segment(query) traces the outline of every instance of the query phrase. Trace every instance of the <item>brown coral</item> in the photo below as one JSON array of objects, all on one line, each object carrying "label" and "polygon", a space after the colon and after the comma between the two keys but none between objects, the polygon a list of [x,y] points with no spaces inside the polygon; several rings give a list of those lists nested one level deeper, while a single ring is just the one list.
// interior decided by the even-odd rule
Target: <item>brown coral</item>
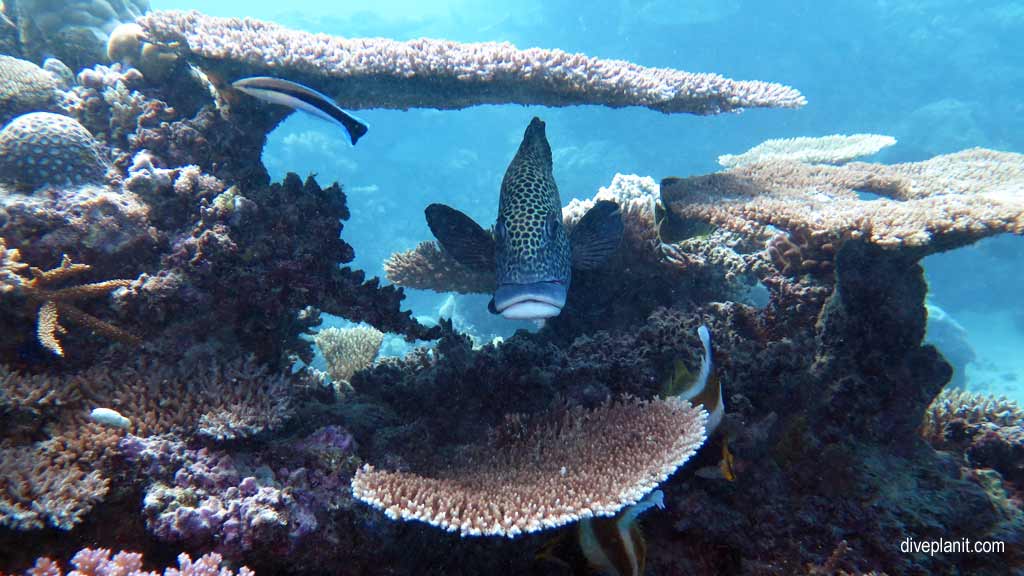
[{"label": "brown coral", "polygon": [[11,119],[25,113],[52,109],[57,101],[57,85],[55,79],[48,72],[31,62],[0,54],[0,127]]},{"label": "brown coral", "polygon": [[495,276],[493,272],[480,272],[472,270],[460,264],[441,250],[433,240],[420,243],[414,250],[391,255],[384,264],[385,276],[390,282],[404,287],[445,292],[470,293],[484,293],[493,292],[495,285]]},{"label": "brown coral", "polygon": [[115,368],[97,366],[76,374],[61,376],[19,374],[0,367],[0,409],[8,413],[27,412],[41,429],[23,435],[48,434],[47,440],[20,444],[4,443],[0,449],[0,523],[21,530],[40,528],[47,525],[70,530],[96,504],[101,501],[109,488],[107,469],[123,431],[90,421],[87,415],[95,407],[113,408],[131,419],[131,432],[142,437],[170,432],[226,440],[250,436],[265,429],[278,426],[289,413],[293,382],[288,376],[270,373],[249,358],[227,362],[166,364],[153,358],[139,357],[135,363]]},{"label": "brown coral", "polygon": [[941,448],[946,444],[945,433],[947,425],[956,420],[962,420],[964,425],[973,425],[989,423],[999,426],[1024,426],[1024,411],[1019,404],[1006,398],[972,393],[960,389],[946,388],[936,397],[926,411],[922,422],[921,435],[934,446]]},{"label": "brown coral", "polygon": [[4,241],[0,240],[0,248],[3,252],[4,265],[0,277],[0,293],[12,293],[23,297],[32,304],[37,306],[37,338],[41,345],[59,356],[63,356],[64,351],[58,336],[67,332],[58,322],[62,317],[77,325],[82,326],[112,339],[132,345],[138,345],[142,342],[133,335],[78,308],[75,303],[82,300],[103,296],[120,287],[128,286],[131,280],[111,280],[59,288],[52,286],[89,271],[91,266],[83,264],[73,264],[66,255],[59,267],[44,271],[38,268],[28,268],[32,278],[24,278],[25,265],[20,264],[20,256],[16,249],[8,250]]},{"label": "brown coral", "polygon": [[643,106],[659,111],[712,114],[752,107],[802,107],[806,101],[795,88],[757,81],[734,81],[715,74],[697,74],[668,69],[648,68],[622,61],[598,59],[556,50],[531,49],[519,50],[507,43],[462,44],[441,40],[420,39],[404,42],[375,38],[348,39],[296,31],[258,20],[217,18],[193,12],[155,11],[138,20],[152,42],[162,43],[185,42],[193,57],[199,57],[205,66],[223,66],[238,76],[263,75],[304,78],[311,86],[328,94],[340,94],[343,105],[353,108],[391,108],[428,107],[452,109],[481,104],[513,103],[557,106],[593,104],[616,107]]},{"label": "brown coral", "polygon": [[560,419],[513,429],[506,435],[473,449],[467,462],[444,466],[434,475],[382,471],[366,465],[353,478],[352,487],[355,497],[384,511],[391,519],[420,520],[465,535],[499,535],[507,537],[557,527],[583,518],[612,515],[627,505],[636,502],[688,460],[704,441],[707,413],[678,398],[645,400],[627,398],[589,410],[577,406],[564,412]]},{"label": "brown coral", "polygon": [[[890,165],[854,163],[843,166],[810,165],[789,161],[771,161],[747,165],[724,172],[685,179],[669,178],[662,181],[662,201],[680,218],[704,221],[751,236],[762,237],[774,227],[805,239],[808,247],[825,252],[836,251],[845,240],[859,238],[887,249],[909,251],[915,258],[961,246],[991,235],[1007,232],[1024,233],[1024,195],[1019,194],[1024,182],[1024,155],[980,149],[973,149],[917,163]],[[862,193],[878,195],[879,199],[866,199]]]}]

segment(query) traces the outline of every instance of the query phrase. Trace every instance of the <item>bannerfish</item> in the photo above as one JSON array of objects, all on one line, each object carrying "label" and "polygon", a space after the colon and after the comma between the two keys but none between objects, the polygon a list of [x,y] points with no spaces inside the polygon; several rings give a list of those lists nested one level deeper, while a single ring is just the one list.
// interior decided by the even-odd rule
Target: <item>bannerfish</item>
[{"label": "bannerfish", "polygon": [[291,81],[270,77],[248,77],[233,82],[232,87],[244,93],[264,101],[285,106],[305,112],[332,123],[341,125],[347,132],[353,146],[368,130],[368,124],[339,107],[332,99],[313,89]]},{"label": "bannerfish", "polygon": [[491,230],[486,230],[465,214],[443,204],[430,204],[425,211],[428,225],[443,249],[459,263],[474,270],[496,273],[496,289],[488,307],[491,312],[509,319],[541,320],[557,316],[565,305],[573,270],[597,269],[617,248],[623,235],[623,223],[618,203],[599,200],[580,220],[569,235],[564,227],[559,192],[553,176],[551,148],[546,137],[544,122],[535,116],[527,128],[518,150],[508,167],[501,184],[497,221]]},{"label": "bannerfish", "polygon": [[561,572],[582,576],[593,576],[597,574],[608,576],[643,576],[646,562],[646,543],[637,520],[641,514],[653,507],[664,508],[664,496],[661,490],[655,490],[641,501],[627,507],[612,517],[594,517],[582,519],[571,529],[562,531],[544,545],[535,556],[535,560],[560,566]]},{"label": "bannerfish", "polygon": [[680,398],[690,401],[695,407],[702,407],[710,414],[706,424],[708,437],[721,422],[724,416],[724,404],[722,397],[721,385],[714,360],[713,348],[710,331],[707,326],[701,325],[697,331],[702,344],[704,353],[699,373],[690,385],[677,394]]}]

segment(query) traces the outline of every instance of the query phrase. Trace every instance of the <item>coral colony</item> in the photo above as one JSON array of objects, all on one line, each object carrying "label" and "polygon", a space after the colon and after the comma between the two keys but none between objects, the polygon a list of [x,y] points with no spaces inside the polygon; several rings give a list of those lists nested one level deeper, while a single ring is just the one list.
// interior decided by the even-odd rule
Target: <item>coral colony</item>
[{"label": "coral colony", "polygon": [[[290,111],[230,88],[243,77],[288,77],[350,109],[426,107],[451,110],[482,104],[640,106],[666,113],[715,114],[755,107],[800,108],[805,98],[790,86],[654,68],[551,50],[430,40],[346,39],[309,34],[254,20],[214,18],[195,12],[148,12],[145,1],[6,2],[0,41],[0,255],[0,571],[13,574],[80,574],[423,573],[569,573],[602,555],[600,526],[629,535],[630,546],[643,546],[635,517],[645,509],[646,549],[633,548],[630,573],[758,573],[995,573],[1023,562],[1024,420],[1017,404],[991,398],[941,392],[952,370],[936,349],[922,344],[926,313],[921,257],[1001,233],[1024,233],[1024,156],[979,148],[896,166],[849,161],[894,143],[875,134],[775,142],[721,160],[727,171],[682,179],[618,175],[592,198],[571,200],[560,212],[569,235],[593,207],[616,202],[622,221],[622,242],[602,266],[573,275],[572,295],[542,330],[478,348],[447,321],[428,328],[400,309],[404,287],[463,293],[494,292],[494,275],[466,268],[432,240],[387,260],[388,286],[346,265],[355,255],[341,233],[349,212],[342,187],[292,175],[272,184],[259,156],[265,137]],[[929,539],[935,527],[956,527],[956,537],[1007,541],[1006,555],[903,555],[892,542]],[[707,411],[676,394],[711,375],[721,387],[725,420],[709,431]],[[424,345],[403,358],[374,360],[386,332]],[[324,312],[373,327],[317,330]],[[327,373],[293,367],[313,360],[313,341],[327,360]],[[767,306],[740,303],[758,282],[767,289]]]}]

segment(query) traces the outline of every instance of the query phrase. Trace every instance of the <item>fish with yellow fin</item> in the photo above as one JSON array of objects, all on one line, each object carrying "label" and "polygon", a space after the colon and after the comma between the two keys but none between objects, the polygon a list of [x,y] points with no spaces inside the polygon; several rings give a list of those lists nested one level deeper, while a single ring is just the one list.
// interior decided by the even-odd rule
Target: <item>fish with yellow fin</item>
[{"label": "fish with yellow fin", "polygon": [[[680,359],[674,359],[672,370],[663,382],[663,394],[678,396],[689,401],[695,406],[701,406],[708,412],[707,431],[709,438],[724,418],[724,401],[722,397],[721,383],[717,372],[710,330],[702,324],[697,331],[704,350],[701,366],[698,373],[695,377]],[[722,457],[717,466],[710,466],[698,469],[694,474],[703,478],[735,481],[734,461],[733,456],[728,447],[728,439],[722,437]]]}]

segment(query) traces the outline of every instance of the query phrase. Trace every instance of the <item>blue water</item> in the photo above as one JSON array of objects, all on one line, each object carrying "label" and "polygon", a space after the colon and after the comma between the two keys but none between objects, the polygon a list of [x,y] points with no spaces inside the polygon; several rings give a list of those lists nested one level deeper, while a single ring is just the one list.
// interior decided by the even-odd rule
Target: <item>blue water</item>
[{"label": "blue water", "polygon": [[[872,159],[887,163],[913,161],[976,146],[1024,153],[1024,64],[1024,2],[944,0],[858,1],[600,1],[581,9],[579,2],[538,0],[478,3],[460,2],[292,0],[288,2],[152,0],[153,9],[199,9],[214,15],[265,18],[291,27],[345,36],[434,37],[463,41],[509,41],[520,47],[540,46],[698,72],[716,72],[732,78],[768,80],[796,86],[810,102],[801,111],[757,110],[715,117],[669,116],[643,109],[480,107],[459,111],[359,111],[372,130],[355,148],[348,147],[335,127],[295,114],[271,135],[264,160],[275,179],[287,171],[318,174],[321,182],[343,181],[353,213],[344,235],[356,250],[355,266],[380,275],[385,257],[430,237],[421,210],[429,202],[444,201],[485,223],[494,220],[499,181],[531,115],[546,119],[563,201],[591,196],[617,172],[664,177],[714,172],[718,154],[738,153],[769,138],[868,132],[892,135],[900,142]],[[930,301],[964,329],[959,342],[937,344],[973,348],[973,360],[961,367],[967,387],[1024,400],[1024,266],[1024,238],[1002,237],[924,260],[931,288]],[[436,317],[447,296],[412,292],[407,301],[417,314]],[[468,323],[484,324],[483,299],[456,299]]]}]

